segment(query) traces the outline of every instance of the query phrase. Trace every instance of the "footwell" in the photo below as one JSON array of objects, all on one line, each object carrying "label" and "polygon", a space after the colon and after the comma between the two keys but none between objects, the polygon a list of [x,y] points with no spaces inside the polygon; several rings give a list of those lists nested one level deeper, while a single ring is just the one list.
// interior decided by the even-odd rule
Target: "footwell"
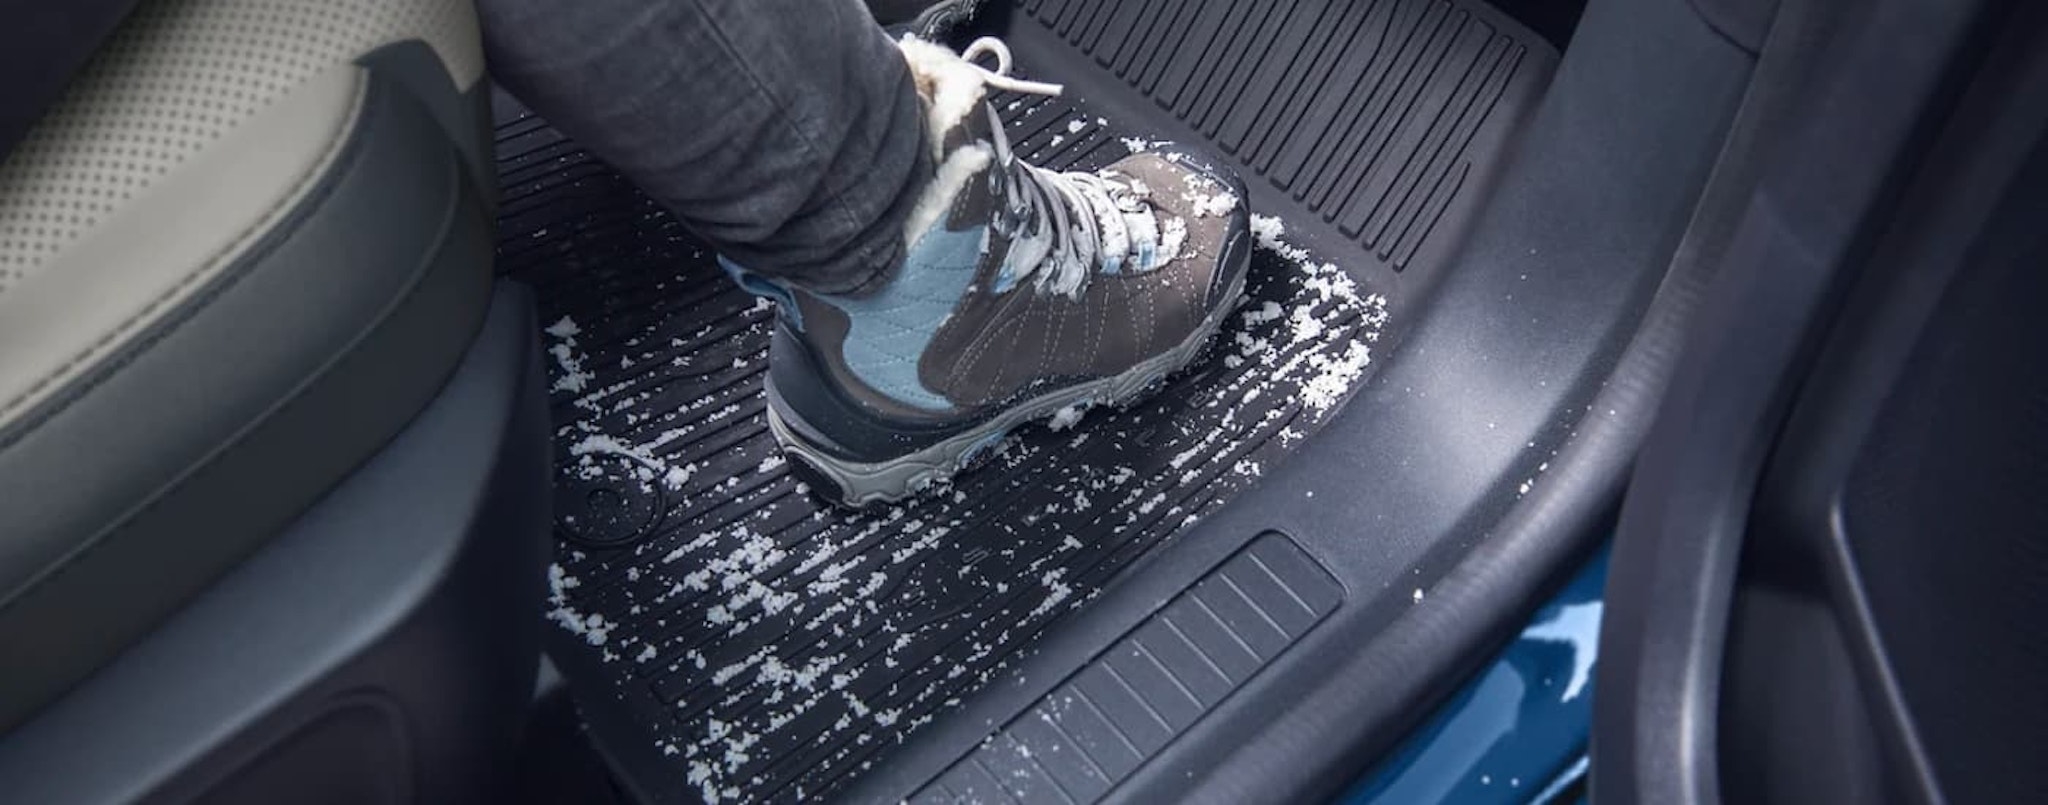
[{"label": "footwell", "polygon": [[[556,420],[559,558],[551,571],[555,656],[574,680],[606,682],[613,723],[626,722],[672,769],[675,791],[647,793],[658,798],[795,799],[832,790],[910,732],[983,684],[1051,622],[1088,599],[1121,570],[1253,482],[1340,407],[1368,370],[1387,304],[1340,269],[1288,244],[1281,221],[1261,216],[1247,296],[1203,361],[1130,410],[1075,411],[1009,436],[984,467],[901,505],[852,513],[827,504],[792,473],[767,430],[762,384],[772,307],[726,283],[708,251],[654,205],[536,118],[512,111],[498,133],[505,194],[501,269],[537,288],[545,322]],[[1019,127],[1020,150],[1066,164],[1107,161],[1146,143],[1113,135],[1101,118],[1008,98],[997,103]]]}]

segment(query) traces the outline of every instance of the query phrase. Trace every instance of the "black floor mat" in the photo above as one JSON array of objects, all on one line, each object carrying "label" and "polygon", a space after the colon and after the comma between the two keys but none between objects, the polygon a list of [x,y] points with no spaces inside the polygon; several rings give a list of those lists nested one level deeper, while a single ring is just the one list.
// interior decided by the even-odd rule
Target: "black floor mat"
[{"label": "black floor mat", "polygon": [[[1229,321],[1209,359],[1133,410],[1094,412],[1060,430],[1034,426],[1013,434],[990,464],[912,503],[853,514],[820,502],[790,471],[767,430],[761,386],[770,308],[726,283],[709,253],[666,214],[539,119],[501,102],[498,150],[503,191],[500,270],[536,287],[547,328],[557,426],[559,555],[553,571],[554,656],[581,693],[588,718],[631,785],[653,801],[801,799],[833,791],[992,677],[1041,632],[1151,550],[1197,522],[1302,443],[1357,390],[1389,315],[1382,289],[1402,266],[1429,268],[1470,203],[1460,195],[1492,166],[1479,131],[1505,128],[1525,96],[1502,91],[1516,71],[1490,28],[1462,60],[1450,59],[1472,16],[1454,5],[1385,0],[1377,3],[1278,3],[1266,44],[1339,7],[1416,8],[1423,41],[1449,44],[1362,58],[1384,70],[1406,70],[1361,134],[1384,153],[1301,200],[1271,200],[1278,182],[1254,191],[1262,212],[1247,304]],[[1133,125],[1115,125],[1075,99],[998,98],[1020,153],[1059,166],[1105,164],[1160,132],[1187,139],[1187,125],[1228,126],[1232,119],[1125,113]],[[1101,24],[1071,22],[1058,2],[1025,4],[1046,22],[1030,38],[1068,29],[1096,60],[1121,65],[1116,35],[1137,41],[1215,16],[1241,17],[1234,2],[1156,1],[1084,4]],[[1313,111],[1348,87],[1320,85],[1325,73],[1266,67],[1289,56],[1232,44],[1243,73],[1293,81],[1256,92]],[[1160,77],[1200,83],[1173,52],[1160,51],[1129,73],[1140,91]],[[1327,263],[1285,243],[1287,228],[1336,246]],[[1148,30],[1113,28],[1135,6],[1155,7]],[[1243,99],[1211,93],[1190,109],[1231,111]],[[1266,126],[1274,155],[1291,155],[1288,132]],[[1049,48],[1017,43],[1027,70]],[[1339,47],[1330,53],[1331,70],[1350,63]],[[1457,26],[1437,19],[1437,7],[1455,10]],[[1241,161],[1251,182],[1270,171]],[[1201,80],[1238,81],[1215,69]]]}]

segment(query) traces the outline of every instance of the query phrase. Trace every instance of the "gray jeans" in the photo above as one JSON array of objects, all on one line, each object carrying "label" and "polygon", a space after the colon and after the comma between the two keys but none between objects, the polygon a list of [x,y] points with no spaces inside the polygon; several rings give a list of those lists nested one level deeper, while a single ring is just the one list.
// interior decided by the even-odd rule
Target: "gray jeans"
[{"label": "gray jeans", "polygon": [[494,78],[545,118],[638,184],[727,257],[751,270],[822,293],[857,293],[883,277],[900,257],[903,222],[931,170],[920,102],[900,53],[858,0],[479,0],[487,55]]}]

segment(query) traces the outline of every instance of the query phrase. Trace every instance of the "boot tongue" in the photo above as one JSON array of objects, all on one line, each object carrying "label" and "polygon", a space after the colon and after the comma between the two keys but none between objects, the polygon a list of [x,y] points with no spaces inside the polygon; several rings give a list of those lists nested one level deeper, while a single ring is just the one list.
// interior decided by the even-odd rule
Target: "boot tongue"
[{"label": "boot tongue", "polygon": [[[1061,86],[1010,77],[1011,55],[1002,41],[983,36],[958,54],[908,35],[898,42],[925,112],[927,141],[930,148],[935,178],[924,191],[905,228],[906,245],[913,246],[933,226],[942,224],[955,231],[991,223],[1000,232],[1013,232],[1018,225],[1030,223],[1029,216],[1018,213],[1019,166],[988,95],[997,90],[1044,95],[1059,95]],[[977,59],[994,59],[993,69],[979,65]]]},{"label": "boot tongue", "polygon": [[[1162,262],[1160,223],[1140,188],[1128,178],[1056,173],[1028,166],[1015,155],[988,93],[1016,83],[1016,91],[1056,94],[1059,87],[1009,78],[1007,49],[978,42],[967,58],[953,56],[926,43],[906,38],[901,44],[924,105],[935,173],[906,224],[906,244],[912,247],[936,225],[957,233],[985,226],[994,237],[984,241],[984,256],[995,243],[1003,256],[996,287],[1003,291],[1034,275],[1040,288],[1071,296],[1077,294],[1090,274],[1148,270]],[[968,60],[979,47],[997,59],[996,70],[984,69]]]},{"label": "boot tongue", "polygon": [[968,114],[961,122],[942,133],[939,162],[935,163],[935,179],[926,193],[951,193],[943,225],[950,230],[959,231],[990,224],[999,231],[1009,232],[1006,188],[1013,179],[1009,146],[999,121],[987,103],[979,103],[980,108]]},{"label": "boot tongue", "polygon": [[975,102],[975,108],[960,118],[957,123],[938,133],[941,157],[961,147],[976,143],[987,143],[997,148],[999,156],[1006,159],[1010,150],[1004,131],[991,103],[984,98]]},{"label": "boot tongue", "polygon": [[[1003,269],[995,287],[1005,291],[1026,277],[1037,276],[1040,287],[1074,296],[1092,272],[1121,273],[1147,271],[1177,253],[1179,239],[1166,237],[1139,181],[1118,175],[1113,182],[1087,182],[1093,186],[1085,191],[1077,184],[1097,177],[1076,178],[1026,165],[1012,150],[993,102],[985,98],[938,135],[940,160],[934,187],[951,195],[944,226],[954,232],[985,224],[1003,240]],[[968,165],[983,166],[966,175]]]}]

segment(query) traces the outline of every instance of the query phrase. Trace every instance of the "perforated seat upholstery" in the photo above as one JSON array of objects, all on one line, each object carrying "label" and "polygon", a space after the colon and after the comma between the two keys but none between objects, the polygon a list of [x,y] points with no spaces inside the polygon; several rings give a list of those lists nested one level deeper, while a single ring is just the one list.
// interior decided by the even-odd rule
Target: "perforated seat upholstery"
[{"label": "perforated seat upholstery", "polygon": [[278,531],[382,445],[434,396],[475,332],[488,296],[491,228],[481,56],[473,10],[458,0],[149,0],[136,9],[55,106],[0,163],[0,655],[0,730],[18,722],[104,663]]}]

